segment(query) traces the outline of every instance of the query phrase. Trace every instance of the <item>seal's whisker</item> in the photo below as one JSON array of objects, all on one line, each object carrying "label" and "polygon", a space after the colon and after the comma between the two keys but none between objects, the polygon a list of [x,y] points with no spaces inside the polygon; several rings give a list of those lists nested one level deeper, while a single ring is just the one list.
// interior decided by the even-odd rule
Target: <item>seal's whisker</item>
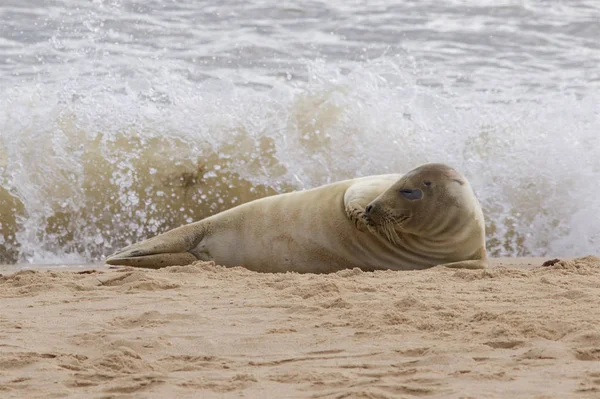
[{"label": "seal's whisker", "polygon": [[394,223],[391,223],[390,225],[390,229],[393,240],[392,240],[395,245],[399,245],[401,240],[399,235],[394,227]]},{"label": "seal's whisker", "polygon": [[381,225],[381,230],[387,239],[387,240],[391,242],[392,244],[397,245],[399,244],[400,238],[395,230],[395,223],[393,219],[385,218],[387,219],[384,219]]}]

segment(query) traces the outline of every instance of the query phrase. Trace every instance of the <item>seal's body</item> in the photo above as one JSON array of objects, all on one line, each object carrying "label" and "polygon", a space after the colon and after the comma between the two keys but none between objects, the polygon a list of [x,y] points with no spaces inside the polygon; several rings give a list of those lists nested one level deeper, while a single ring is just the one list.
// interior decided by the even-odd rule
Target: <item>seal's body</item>
[{"label": "seal's body", "polygon": [[356,267],[366,270],[385,269],[400,270],[421,269],[444,264],[450,267],[483,268],[487,265],[483,217],[481,209],[466,179],[453,169],[442,164],[428,164],[415,169],[405,175],[380,175],[342,181],[309,190],[272,196],[247,203],[192,224],[186,225],[123,249],[107,259],[108,264],[148,267],[188,264],[198,260],[211,260],[220,265],[229,266],[242,266],[252,270],[264,272],[298,272],[326,273]]}]

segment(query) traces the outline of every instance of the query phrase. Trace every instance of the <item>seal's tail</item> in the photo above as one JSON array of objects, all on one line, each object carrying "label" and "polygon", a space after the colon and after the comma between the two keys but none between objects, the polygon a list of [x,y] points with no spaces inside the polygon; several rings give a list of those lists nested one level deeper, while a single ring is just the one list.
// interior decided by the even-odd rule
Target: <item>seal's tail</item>
[{"label": "seal's tail", "polygon": [[189,251],[195,248],[204,236],[204,230],[200,221],[192,224],[179,227],[157,236],[137,243],[124,248],[110,256],[106,259],[106,263],[112,265],[119,265],[152,268],[158,268],[175,265],[182,265],[191,264],[199,259]]}]

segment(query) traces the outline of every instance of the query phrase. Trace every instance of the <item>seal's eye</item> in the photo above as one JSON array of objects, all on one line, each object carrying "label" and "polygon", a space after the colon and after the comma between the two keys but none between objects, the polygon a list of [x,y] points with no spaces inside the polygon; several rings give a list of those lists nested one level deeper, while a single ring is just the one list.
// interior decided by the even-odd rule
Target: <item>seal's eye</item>
[{"label": "seal's eye", "polygon": [[431,181],[425,181],[423,182],[424,186],[429,187],[433,184],[432,183]]},{"label": "seal's eye", "polygon": [[399,191],[402,196],[409,200],[417,200],[422,198],[422,191],[418,189],[401,189]]}]

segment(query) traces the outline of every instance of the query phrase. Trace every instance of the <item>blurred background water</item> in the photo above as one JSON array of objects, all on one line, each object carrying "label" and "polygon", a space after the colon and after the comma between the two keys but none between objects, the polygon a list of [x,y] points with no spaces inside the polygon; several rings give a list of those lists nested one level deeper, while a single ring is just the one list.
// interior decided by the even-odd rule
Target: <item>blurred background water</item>
[{"label": "blurred background water", "polygon": [[599,1],[344,1],[48,0],[2,0],[0,10],[0,263],[74,263],[99,261],[119,247],[259,197],[362,175],[405,172],[423,162],[446,162],[466,174],[481,201],[486,217],[489,251],[494,255],[580,255],[600,252],[600,5]]}]

